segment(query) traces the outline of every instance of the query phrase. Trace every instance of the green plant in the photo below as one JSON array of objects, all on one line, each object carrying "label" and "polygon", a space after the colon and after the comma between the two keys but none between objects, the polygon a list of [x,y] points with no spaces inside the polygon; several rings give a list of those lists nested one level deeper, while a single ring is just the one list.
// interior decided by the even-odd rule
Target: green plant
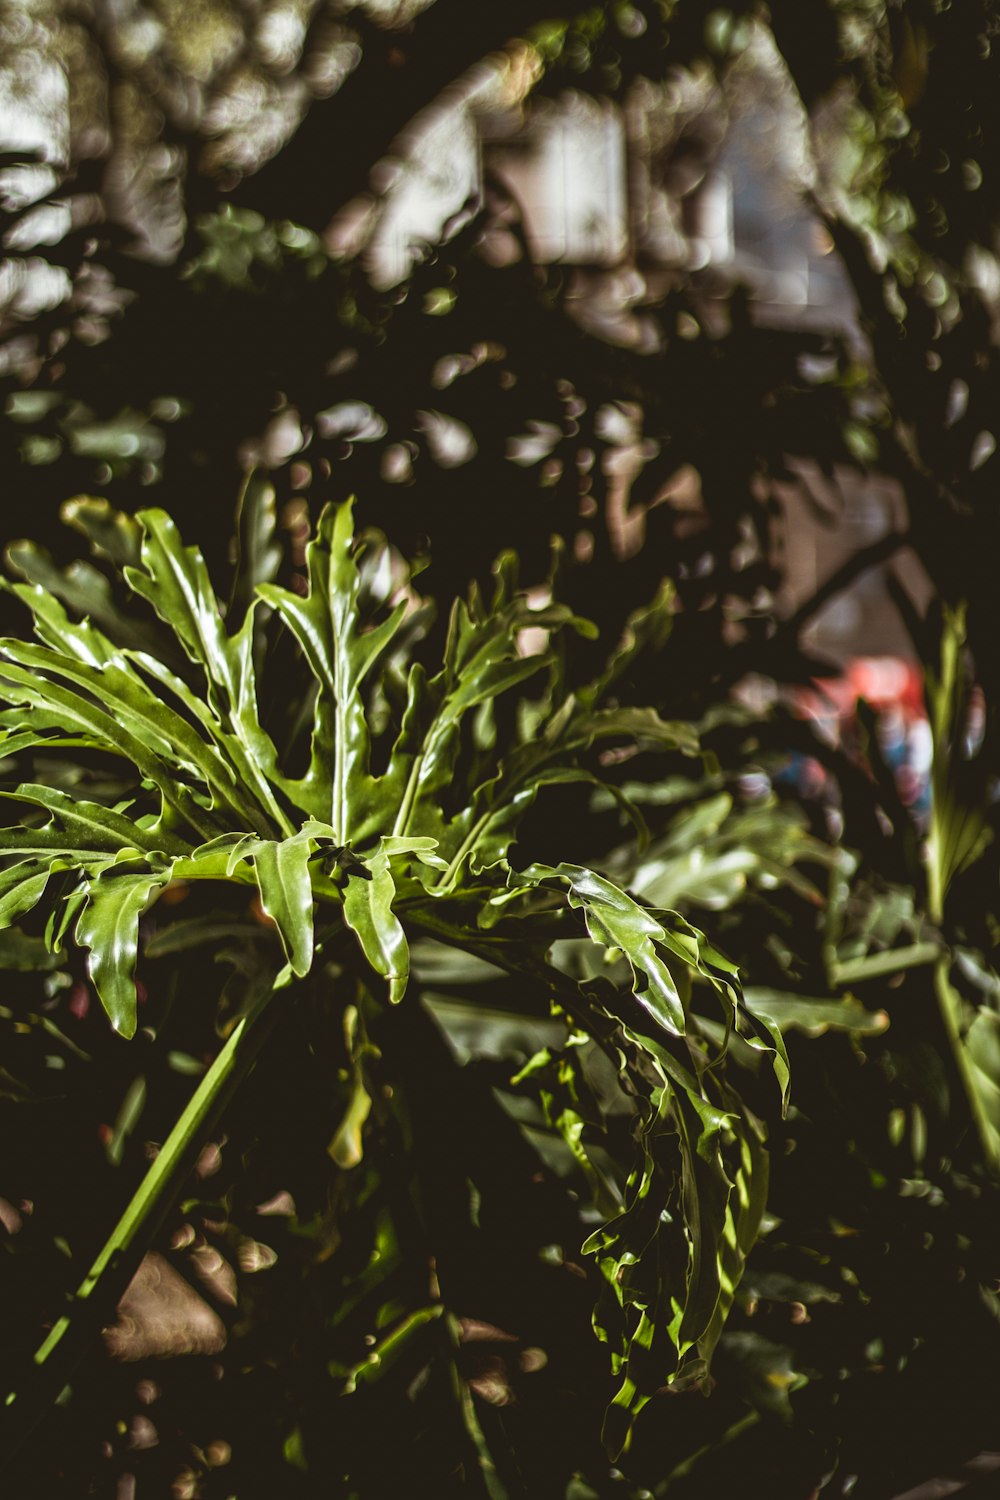
[{"label": "green plant", "polygon": [[[1,829],[0,920],[42,937],[50,955],[73,945],[86,951],[90,979],[117,1032],[131,1038],[137,1027],[135,968],[145,916],[163,895],[225,884],[257,897],[259,921],[223,922],[205,910],[160,929],[148,948],[177,954],[237,934],[236,984],[223,988],[218,1026],[224,1042],[68,1304],[34,1354],[35,1366],[65,1382],[65,1346],[110,1307],[185,1183],[195,1147],[253,1067],[264,1039],[317,1005],[324,1016],[337,1127],[328,1148],[341,1182],[334,1246],[357,1225],[367,1237],[334,1323],[368,1298],[381,1329],[374,1355],[348,1322],[333,1392],[350,1393],[417,1331],[452,1313],[433,1273],[422,1306],[395,1299],[388,1286],[405,1240],[399,1203],[374,1224],[368,1211],[386,1138],[412,1128],[405,1068],[392,1070],[403,1019],[422,1006],[410,983],[410,944],[417,941],[426,977],[447,972],[450,952],[498,979],[513,977],[522,1003],[546,1018],[548,1040],[513,1080],[563,1164],[591,1196],[587,1245],[602,1286],[595,1322],[617,1376],[605,1436],[612,1453],[627,1447],[633,1419],[659,1387],[703,1382],[764,1210],[768,1159],[753,1075],[768,1058],[784,1093],[788,1070],[778,1029],[744,1004],[735,967],[682,917],[644,905],[601,874],[576,864],[511,859],[521,820],[545,788],[570,782],[604,786],[641,829],[639,811],[606,771],[600,748],[697,756],[693,728],[616,701],[616,687],[640,651],[662,647],[670,627],[669,593],[632,616],[625,637],[595,680],[571,693],[561,677],[560,635],[594,629],[557,602],[534,608],[517,589],[513,557],[499,559],[494,598],[453,605],[442,667],[431,675],[417,657],[428,606],[416,596],[408,570],[379,533],[353,537],[351,503],[324,511],[296,588],[266,581],[276,563],[270,491],[252,482],[242,504],[240,563],[225,615],[200,557],[161,510],[124,518],[99,501],[74,501],[67,514],[117,578],[87,562],[61,573],[39,549],[21,543],[11,557],[26,582],[8,586],[31,609],[37,642],[7,639],[0,646],[3,754],[35,757],[46,777],[7,786],[1,797],[24,820]],[[4,1391],[15,1418],[36,1399],[15,1371]],[[485,1469],[491,1467],[468,1392],[459,1404]],[[526,630],[545,633],[547,649],[528,654]]]}]

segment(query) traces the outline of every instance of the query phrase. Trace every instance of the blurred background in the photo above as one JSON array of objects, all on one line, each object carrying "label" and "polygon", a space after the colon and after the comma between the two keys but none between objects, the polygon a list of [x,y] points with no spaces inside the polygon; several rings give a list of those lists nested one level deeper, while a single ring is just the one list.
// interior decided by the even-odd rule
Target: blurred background
[{"label": "blurred background", "polygon": [[[1000,12],[994,0],[488,0],[0,0],[0,532],[16,570],[98,617],[108,602],[61,507],[87,493],[127,512],[162,504],[224,577],[239,497],[252,472],[272,491],[280,569],[301,582],[304,541],[324,502],[356,493],[358,516],[421,566],[418,587],[445,603],[516,548],[525,588],[556,591],[614,642],[665,577],[672,580],[670,650],[631,663],[621,694],[699,725],[717,769],[635,772],[656,840],[644,863],[622,849],[616,808],[565,804],[562,828],[654,902],[693,912],[788,1023],[801,1107],[774,1130],[773,1212],[721,1356],[719,1401],[658,1401],[627,1480],[596,1453],[603,1366],[531,1403],[506,1331],[471,1320],[463,1369],[479,1404],[545,1476],[510,1494],[717,1500],[746,1486],[790,1500],[980,1492],[1000,1450],[993,1391],[1000,1368],[996,1199],[939,1023],[931,970],[952,985],[989,1125],[1000,1141],[1000,930],[997,923],[1000,651],[997,412],[1000,407]],[[251,1495],[410,1494],[369,1406],[354,1438],[376,1473],[362,1492],[340,1479],[326,1412],[278,1366],[297,1285],[309,1171],[286,1163],[233,1208],[237,1150],[205,1160],[190,1219],[146,1261],[109,1337],[108,1398],[77,1394],[23,1491],[41,1496],[213,1496]],[[67,1227],[116,1202],[154,1127],[139,1064],[106,1042],[82,973],[49,984],[37,1015],[87,1044],[59,1101],[25,1121],[22,1085],[0,1069],[0,1123],[13,1163],[0,1182],[0,1242],[24,1348],[66,1281]],[[512,1071],[504,1028],[471,1021],[452,995],[455,1054],[499,1090]],[[234,1140],[261,1139],[298,1108],[292,1064],[273,1098],[262,1088],[231,1127]],[[203,1017],[169,1064],[177,1098],[218,1040]],[[13,1038],[32,993],[22,972],[0,1017]],[[38,1026],[30,1066],[51,1086]],[[308,1429],[323,1456],[310,1474],[301,1432]],[[569,676],[595,670],[586,640]],[[24,629],[6,593],[0,624]],[[947,844],[942,808],[965,830]],[[119,1102],[111,1119],[93,1078]]]},{"label": "blurred background", "polygon": [[[59,537],[58,504],[76,492],[100,492],[125,509],[166,501],[204,538],[224,548],[242,473],[257,464],[274,474],[285,515],[351,489],[405,552],[427,551],[436,588],[460,587],[512,541],[539,578],[552,533],[576,552],[642,559],[633,574],[671,573],[699,608],[715,610],[725,642],[749,641],[802,610],[801,643],[837,672],[859,657],[912,661],[913,647],[886,588],[887,563],[921,609],[933,587],[908,539],[903,483],[876,455],[884,411],[854,283],[836,244],[832,214],[873,237],[912,227],[883,192],[883,131],[858,93],[880,7],[810,7],[801,13],[701,5],[497,6],[484,21],[439,4],[102,3],[20,0],[2,11],[3,261],[0,271],[0,377],[5,393],[3,534]],[[909,52],[887,66],[920,70],[920,37],[907,18]],[[846,587],[812,600],[846,562]],[[981,244],[979,274],[997,274]]]}]

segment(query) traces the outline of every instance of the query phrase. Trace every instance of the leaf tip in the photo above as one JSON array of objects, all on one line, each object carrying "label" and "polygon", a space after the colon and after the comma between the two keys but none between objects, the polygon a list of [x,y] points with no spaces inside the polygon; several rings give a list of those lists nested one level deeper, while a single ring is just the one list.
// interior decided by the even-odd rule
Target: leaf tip
[{"label": "leaf tip", "polygon": [[130,1040],[134,1038],[137,1027],[137,1022],[135,1016],[116,1016],[111,1018],[112,1029],[126,1040]]}]

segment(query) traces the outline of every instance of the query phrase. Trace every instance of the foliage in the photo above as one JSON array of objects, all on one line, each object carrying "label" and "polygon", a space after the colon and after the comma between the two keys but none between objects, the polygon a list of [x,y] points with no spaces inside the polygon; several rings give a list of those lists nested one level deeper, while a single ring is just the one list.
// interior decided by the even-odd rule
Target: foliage
[{"label": "foliage", "polygon": [[[47,755],[47,782],[22,782],[2,796],[29,820],[4,827],[3,923],[38,915],[50,955],[71,941],[86,951],[89,978],[114,1028],[127,1038],[136,1034],[139,922],[159,898],[190,884],[228,882],[256,889],[264,928],[243,943],[244,994],[221,1021],[226,1040],[34,1361],[44,1369],[93,1303],[99,1310],[176,1199],[205,1126],[256,1057],[255,1028],[289,1023],[298,988],[313,975],[348,1050],[347,1095],[329,1155],[343,1174],[365,1165],[365,1194],[377,1191],[380,1151],[370,1149],[372,1113],[379,1136],[401,1129],[411,1107],[404,1080],[370,1062],[395,1046],[391,1007],[403,1002],[410,980],[409,938],[416,936],[473,957],[549,1002],[560,1039],[526,1062],[513,1084],[541,1101],[546,1122],[592,1190],[597,1220],[585,1247],[605,1284],[595,1324],[619,1377],[606,1436],[614,1454],[628,1444],[632,1420],[659,1386],[702,1382],[760,1223],[766,1192],[765,1128],[724,1062],[730,1044],[750,1072],[768,1054],[783,1089],[788,1076],[779,1032],[742,1002],[735,968],[677,914],[641,905],[603,876],[572,863],[509,863],[520,820],[546,785],[599,781],[590,752],[606,742],[695,755],[692,729],[614,702],[613,687],[628,648],[588,688],[565,691],[556,648],[561,631],[593,629],[557,603],[531,608],[515,586],[512,557],[502,558],[490,607],[475,592],[452,610],[442,668],[432,676],[407,654],[424,612],[384,539],[369,534],[354,553],[350,503],[327,511],[306,550],[307,586],[302,593],[254,577],[268,549],[267,490],[253,483],[244,499],[244,530],[258,535],[225,622],[202,560],[161,510],[124,518],[93,502],[78,502],[71,516],[174,637],[163,654],[129,645],[129,615],[116,614],[111,636],[88,619],[74,623],[52,591],[31,583],[11,586],[32,612],[38,644],[6,639],[0,677],[6,756]],[[425,1307],[398,1306],[376,1271],[342,1282],[349,1303],[362,1297],[387,1349],[450,1308],[448,1279]],[[164,929],[160,951],[212,941],[220,922],[199,916]],[[574,976],[581,947],[626,960],[626,983],[590,964]],[[73,781],[91,758],[110,761],[101,802]],[[633,643],[662,632],[663,597],[632,619]],[[284,694],[262,723],[272,659],[285,653]],[[553,649],[525,656],[517,645],[527,627],[549,632]],[[348,1393],[372,1361],[360,1345],[339,1380]],[[299,721],[282,755],[273,736],[289,709]],[[15,555],[25,576],[50,565],[26,546]],[[605,1141],[633,1137],[634,1156],[620,1163]],[[15,1370],[7,1396],[17,1418],[25,1401]],[[569,969],[546,958],[554,944],[574,953]],[[337,1233],[353,1238],[348,1205]],[[63,579],[61,592],[80,588],[80,573]],[[606,1057],[598,1092],[589,1074]],[[192,665],[175,671],[176,647]]]},{"label": "foliage", "polygon": [[[428,566],[420,587],[439,599],[493,586],[491,561],[516,540],[525,584],[543,586],[559,536],[558,597],[602,627],[596,642],[567,622],[557,636],[563,692],[593,684],[630,610],[670,572],[677,606],[669,652],[638,651],[610,687],[620,702],[699,722],[707,764],[573,750],[599,780],[551,784],[522,818],[522,867],[576,863],[708,930],[748,977],[747,1004],[786,1027],[798,1083],[787,1121],[771,1120],[769,1212],[715,1355],[712,1402],[655,1398],[628,1455],[640,1491],[713,1497],[753,1482],[790,1494],[896,1494],[997,1440],[990,1374],[998,1372],[991,1158],[996,1140],[997,886],[996,415],[997,5],[794,0],[537,6],[532,3],[256,7],[204,6],[54,7],[40,3],[6,12],[8,54],[31,84],[47,66],[68,80],[69,132],[43,164],[18,144],[5,164],[9,310],[3,333],[5,532],[38,531],[67,493],[98,490],[127,512],[166,500],[219,572],[228,538],[217,511],[250,460],[266,464],[277,496],[276,560],[290,578],[324,501],[356,488],[360,515]],[[576,1493],[622,1493],[591,1450],[606,1370],[589,1345],[552,1333],[585,1323],[599,1268],[548,1275],[594,1225],[568,1204],[625,1184],[626,1131],[597,1083],[603,1052],[516,980],[416,940],[413,969],[452,1051],[436,1053],[417,1007],[399,1006],[431,1081],[408,1077],[413,1127],[400,1125],[364,1198],[371,1150],[351,1173],[359,1236],[384,1234],[385,1259],[426,1268],[426,1235],[405,1214],[408,1160],[472,1189],[429,1193],[453,1288],[494,1312],[489,1327],[545,1329],[524,1349],[432,1316],[432,1277],[405,1285],[417,1347],[437,1339],[471,1379],[479,1427],[501,1449],[515,1428],[530,1491],[554,1494],[574,1467]],[[496,179],[415,256],[408,281],[374,288],[365,260],[421,121],[490,58],[525,118],[547,99],[669,99],[656,152],[671,194],[708,165],[765,65],[801,161],[797,193],[850,285],[857,321],[770,326],[752,296],[683,260],[667,268],[637,242],[628,275],[536,262],[517,203]],[[11,1126],[12,1181],[38,1207],[18,1231],[17,1346],[31,1356],[40,1306],[59,1307],[69,1242],[82,1275],[101,1248],[78,1226],[112,1222],[143,1167],[141,1137],[163,1138],[184,1108],[186,1079],[218,1053],[214,1002],[200,1021],[165,995],[206,992],[206,948],[173,949],[171,900],[182,893],[228,956],[219,1026],[253,1006],[253,973],[278,961],[279,942],[243,904],[260,896],[252,857],[228,885],[170,882],[140,924],[140,1023],[133,1048],[118,1048],[82,1010],[84,975],[71,944],[36,978],[40,922],[11,946],[2,1085],[12,1119],[37,1095],[33,1143]],[[784,712],[736,714],[726,695],[752,669],[790,686],[828,670],[809,648],[808,627],[830,598],[909,546],[942,604],[922,622],[899,594],[926,677],[935,744],[933,808],[925,831],[900,803],[863,706],[859,765]],[[276,1042],[296,1090],[265,1049],[227,1115],[232,1136],[214,1207],[190,1211],[196,1230],[237,1260],[237,1242],[278,1241],[273,1219],[255,1213],[286,1181],[259,1144],[295,1123],[309,1140],[381,1129],[382,1096],[363,1083],[391,1054],[309,1000],[297,1005],[339,1059],[336,1079],[314,1070],[313,1035]],[[294,1371],[287,1383],[264,1376],[243,1332],[230,1334],[254,1374],[253,1424],[289,1457],[247,1481],[283,1494],[338,1457],[321,1439],[329,1355],[283,1338],[280,1308],[300,1304],[296,1266],[344,1262],[320,1156],[286,1172],[299,1208],[268,1277],[241,1275],[240,1303]],[[829,521],[816,476],[849,483],[871,473],[897,486],[900,519],[789,615],[780,607],[788,490]],[[192,689],[188,656],[138,613],[119,636],[123,595],[51,535],[54,558],[18,550],[29,576],[122,645],[161,659]],[[133,1392],[123,1373],[104,1407],[79,1387],[63,1409],[65,1453],[131,1419]],[[33,783],[109,807],[136,794],[84,751],[72,785],[40,745]],[[834,788],[833,809],[769,788],[790,748],[821,761]],[[221,1391],[186,1360],[164,1427],[192,1434]],[[212,1492],[209,1434],[141,1455],[162,1490],[186,1462]],[[524,1135],[561,1165],[559,1213],[519,1148]],[[391,1463],[376,1417],[357,1418],[352,1463]],[[61,290],[41,309],[24,302],[25,268],[45,260]],[[431,673],[447,640],[443,613],[406,642]],[[367,1384],[349,1311],[341,1365],[361,1412]],[[447,1429],[451,1389],[427,1426],[402,1400],[394,1407],[407,1440]],[[558,939],[553,953],[576,984],[595,982],[594,965]],[[728,1062],[753,1113],[769,1114],[731,1038]],[[261,715],[274,745],[296,736],[267,686]],[[458,1089],[477,1128],[458,1141],[444,1102]],[[107,542],[134,568],[140,535],[121,521]],[[499,700],[498,750],[514,743],[512,692]],[[645,850],[623,842],[623,813],[651,833]],[[981,1382],[941,1380],[958,1350]],[[459,766],[490,761],[469,727]],[[526,1375],[516,1362],[537,1343],[551,1363]],[[373,702],[373,721],[396,724],[400,701]],[[156,818],[156,792],[139,788],[136,815]],[[606,323],[581,316],[589,296],[614,312]],[[437,438],[449,427],[462,435],[459,464]],[[570,899],[550,877],[545,900]],[[346,215],[354,240],[329,233]]]}]

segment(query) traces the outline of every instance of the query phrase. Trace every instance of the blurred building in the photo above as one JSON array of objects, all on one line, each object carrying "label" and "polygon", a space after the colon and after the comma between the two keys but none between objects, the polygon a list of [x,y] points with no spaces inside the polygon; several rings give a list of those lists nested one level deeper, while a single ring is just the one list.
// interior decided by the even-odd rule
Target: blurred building
[{"label": "blurred building", "polygon": [[[413,123],[368,199],[356,203],[332,226],[330,244],[350,250],[365,241],[372,280],[385,288],[402,282],[429,245],[442,241],[488,197],[493,211],[483,253],[498,266],[529,252],[535,261],[567,269],[567,307],[588,332],[635,350],[654,350],[661,335],[650,309],[681,279],[712,318],[724,316],[725,298],[736,284],[748,288],[753,318],[762,325],[824,331],[863,345],[852,289],[824,224],[809,202],[817,142],[767,33],[761,28],[721,91],[712,76],[680,73],[661,82],[638,81],[621,104],[570,90],[554,98],[533,94],[530,62],[514,54],[482,65]],[[903,498],[889,481],[846,468],[827,477],[811,467],[783,495],[787,516],[785,611],[794,611],[851,555],[905,524]],[[830,601],[809,627],[808,645],[837,664],[860,655],[913,654],[878,563]],[[920,606],[929,586],[912,553],[902,553],[891,563]],[[621,465],[620,484],[628,493],[628,465]],[[822,361],[806,377],[823,379]]]}]

